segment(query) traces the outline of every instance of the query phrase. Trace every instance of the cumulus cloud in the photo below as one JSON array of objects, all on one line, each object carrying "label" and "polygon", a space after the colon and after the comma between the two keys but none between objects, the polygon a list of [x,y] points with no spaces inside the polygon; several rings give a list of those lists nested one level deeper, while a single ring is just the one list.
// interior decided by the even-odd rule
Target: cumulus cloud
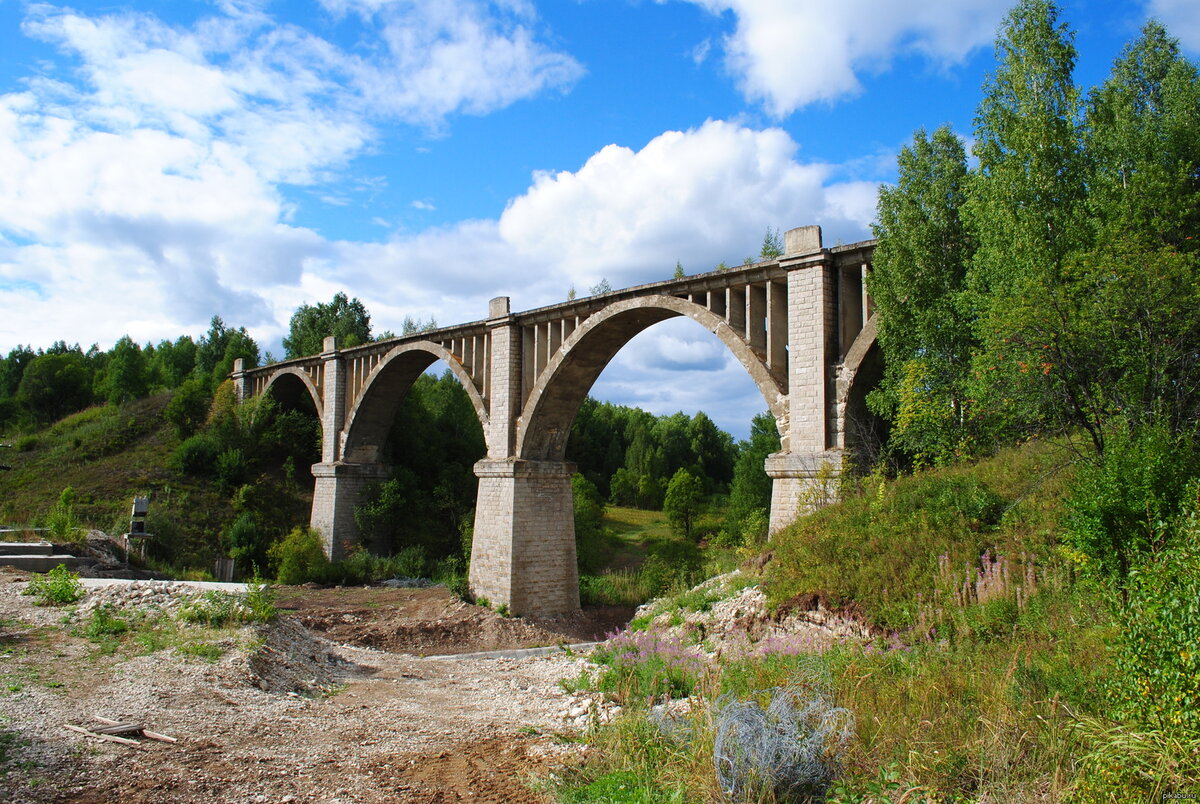
[{"label": "cumulus cloud", "polygon": [[510,202],[499,221],[500,234],[523,259],[549,266],[558,276],[583,288],[606,276],[615,287],[669,277],[678,259],[690,274],[710,270],[723,261],[733,265],[758,252],[765,229],[821,223],[837,238],[866,237],[873,211],[847,201],[848,188],[837,181],[837,165],[796,161],[797,143],[780,128],[760,130],[729,122],[709,120],[696,129],[662,133],[638,151],[612,144],[595,153],[577,172],[536,173],[529,191]]},{"label": "cumulus cloud", "polygon": [[726,63],[747,98],[761,103],[778,118],[814,102],[830,102],[861,91],[860,74],[884,69],[896,55],[920,54],[939,67],[960,61],[974,48],[991,41],[1002,15],[1011,4],[1009,0],[845,0],[836,4],[820,0],[687,0],[715,14],[732,13],[737,19],[735,31],[724,40]]},{"label": "cumulus cloud", "polygon": [[[294,211],[281,186],[328,184],[348,162],[373,144],[376,124],[393,120],[436,129],[449,114],[483,114],[550,88],[566,87],[582,72],[577,62],[539,42],[532,10],[522,4],[449,0],[345,5],[341,12],[358,14],[359,48],[347,52],[304,28],[279,22],[252,4],[225,4],[189,26],[169,25],[153,15],[128,12],[92,15],[47,5],[29,6],[22,32],[58,48],[71,70],[45,61],[23,91],[0,95],[0,308],[0,343],[48,342],[74,331],[107,343],[127,332],[139,339],[169,336],[204,323],[214,311],[268,339],[276,338],[291,312],[277,310],[278,299],[293,299],[292,288],[311,286],[337,249],[313,231],[290,224]],[[341,193],[317,191],[314,196],[338,199]]]},{"label": "cumulus cloud", "polygon": [[1156,18],[1166,26],[1169,32],[1180,40],[1182,46],[1193,53],[1200,52],[1200,18],[1193,0],[1150,0],[1147,10],[1149,16]]}]

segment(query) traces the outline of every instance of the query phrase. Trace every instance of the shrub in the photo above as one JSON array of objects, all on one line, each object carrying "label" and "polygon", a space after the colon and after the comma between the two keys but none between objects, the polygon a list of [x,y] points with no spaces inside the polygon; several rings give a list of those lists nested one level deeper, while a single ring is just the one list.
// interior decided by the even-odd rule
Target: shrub
[{"label": "shrub", "polygon": [[1117,621],[1122,624],[1116,654],[1116,672],[1112,686],[1118,709],[1156,730],[1200,732],[1200,521],[1193,517],[1186,524],[1177,542],[1131,571],[1126,589],[1128,597],[1120,603]]},{"label": "shrub", "polygon": [[38,596],[38,605],[65,605],[81,599],[86,593],[84,586],[80,583],[78,574],[71,571],[63,564],[59,564],[47,573],[33,575],[22,594]]},{"label": "shrub", "polygon": [[68,541],[78,541],[83,536],[81,523],[74,511],[75,490],[69,486],[63,489],[55,506],[47,515],[45,519],[45,525],[54,539],[59,542]]},{"label": "shrub", "polygon": [[727,699],[718,703],[714,749],[714,766],[723,791],[734,800],[768,800],[781,801],[821,799],[839,771],[841,755],[854,732],[854,719],[848,710],[834,706],[828,695],[819,689],[805,686],[794,688],[778,688],[768,691],[769,702],[765,709],[755,700],[736,701]]},{"label": "shrub", "polygon": [[249,469],[249,463],[245,455],[240,448],[230,448],[223,451],[217,456],[214,469],[215,479],[219,489],[225,494],[230,494],[241,485],[245,478]]},{"label": "shrub", "polygon": [[209,476],[215,471],[218,451],[218,446],[215,440],[206,434],[197,434],[188,438],[177,447],[172,456],[171,462],[174,468],[184,474],[196,476]]},{"label": "shrub", "polygon": [[297,585],[312,581],[323,582],[330,576],[330,563],[325,554],[321,534],[310,528],[296,527],[283,540],[271,546],[269,553],[270,562],[276,567],[276,579],[280,584]]},{"label": "shrub", "polygon": [[256,516],[249,510],[239,515],[231,524],[225,534],[225,541],[228,546],[230,555],[242,568],[243,578],[248,567],[257,572],[265,566],[270,539],[270,535],[260,524]]},{"label": "shrub", "polygon": [[84,630],[85,635],[92,640],[99,641],[108,636],[113,636],[125,633],[130,629],[129,621],[116,615],[116,610],[110,603],[94,608]]},{"label": "shrub", "polygon": [[173,425],[179,437],[185,439],[193,435],[204,422],[209,408],[210,401],[207,381],[202,378],[191,378],[182,383],[164,409],[163,416],[166,421]]},{"label": "shrub", "polygon": [[1162,428],[1149,428],[1134,435],[1121,429],[1112,434],[1103,455],[1081,470],[1068,502],[1067,539],[1081,563],[1099,576],[1124,581],[1130,569],[1145,555],[1164,546],[1185,498],[1184,489],[1200,469],[1200,457],[1190,438],[1173,438]]}]

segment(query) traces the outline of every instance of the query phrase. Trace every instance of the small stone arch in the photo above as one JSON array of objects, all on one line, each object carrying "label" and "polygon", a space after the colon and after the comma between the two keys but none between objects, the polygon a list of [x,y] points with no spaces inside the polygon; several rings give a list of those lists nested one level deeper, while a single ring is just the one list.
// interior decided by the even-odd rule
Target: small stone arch
[{"label": "small stone arch", "polygon": [[884,369],[883,355],[877,340],[877,318],[872,316],[855,339],[847,353],[839,372],[837,383],[838,428],[841,434],[841,443],[860,470],[873,464],[886,437],[886,422],[867,407],[866,398],[869,392],[880,385]]},{"label": "small stone arch", "polygon": [[[298,367],[288,367],[279,370],[271,375],[263,389],[263,393],[270,391],[276,400],[286,404],[289,399],[294,399],[306,390],[314,405],[318,421],[323,419],[323,402],[321,395],[307,372]],[[289,378],[295,378],[300,381],[300,386],[295,385],[295,380]]]},{"label": "small stone arch", "polygon": [[398,406],[411,386],[427,368],[439,359],[444,361],[465,389],[485,434],[488,427],[488,416],[484,399],[461,363],[445,347],[430,341],[423,340],[403,344],[391,349],[366,378],[354,404],[348,413],[344,430],[342,456],[344,461],[359,463],[377,463],[380,459],[380,454]]},{"label": "small stone arch", "polygon": [[635,336],[652,325],[674,317],[687,316],[717,336],[742,364],[762,394],[784,437],[787,432],[787,391],[745,340],[732,329],[722,317],[697,304],[673,296],[655,295],[619,301],[590,316],[574,331],[538,378],[525,403],[516,434],[516,458],[537,461],[560,461],[564,459],[567,439],[578,410],[596,380],[615,355]]}]

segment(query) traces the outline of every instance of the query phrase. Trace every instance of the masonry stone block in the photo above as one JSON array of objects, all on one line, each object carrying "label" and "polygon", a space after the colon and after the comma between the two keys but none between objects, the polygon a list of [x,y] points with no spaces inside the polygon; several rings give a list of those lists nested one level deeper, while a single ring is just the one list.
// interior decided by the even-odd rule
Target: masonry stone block
[{"label": "masonry stone block", "polygon": [[479,482],[469,581],[472,595],[506,606],[515,614],[556,615],[579,610],[579,604],[571,480],[575,465],[565,462],[484,459],[474,466]]},{"label": "masonry stone block", "polygon": [[335,561],[345,557],[349,548],[360,543],[360,535],[354,515],[354,508],[362,503],[364,492],[371,483],[385,480],[389,474],[389,468],[382,464],[360,464],[340,462],[314,464],[311,468],[315,481],[310,523],[311,527],[321,533],[326,555]]}]

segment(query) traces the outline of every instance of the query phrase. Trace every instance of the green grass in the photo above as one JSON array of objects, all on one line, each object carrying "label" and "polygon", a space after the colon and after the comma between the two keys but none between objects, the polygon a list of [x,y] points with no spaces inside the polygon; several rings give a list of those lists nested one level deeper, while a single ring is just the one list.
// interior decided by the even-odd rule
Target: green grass
[{"label": "green grass", "polygon": [[732,568],[731,551],[705,553],[695,544],[672,533],[664,512],[611,506],[606,509],[602,524],[607,542],[604,551],[608,558],[603,568],[596,574],[581,576],[581,600],[585,604],[637,606],[661,595],[682,592],[714,572],[708,562],[718,554],[724,561],[724,569]]},{"label": "green grass", "polygon": [[[725,657],[693,675],[688,686],[701,702],[689,716],[691,743],[681,750],[638,710],[657,660],[620,659],[570,682],[575,686],[606,688],[627,703],[625,716],[587,736],[596,751],[558,787],[560,801],[718,800],[711,762],[711,705],[724,694],[752,697],[810,674],[816,661],[836,703],[852,711],[857,726],[829,804],[861,804],[891,800],[965,802],[982,800],[1076,802],[1160,800],[1165,793],[1193,793],[1200,774],[1200,735],[1182,730],[1167,732],[1121,719],[1116,684],[1118,636],[1128,625],[1119,619],[1111,591],[1079,577],[1056,543],[1071,483],[1072,454],[1061,442],[1028,444],[977,463],[881,483],[864,483],[860,494],[806,518],[773,539],[767,578],[771,600],[778,603],[813,592],[888,629],[870,645],[841,645],[815,658],[795,653],[784,641],[765,653]],[[711,593],[693,589],[663,603],[679,613],[711,605]]]},{"label": "green grass", "polygon": [[854,605],[873,623],[887,629],[909,628],[933,617],[933,612],[952,608],[965,580],[975,581],[985,550],[1006,565],[1011,585],[1023,584],[1027,574],[1046,574],[1062,563],[1054,550],[1070,479],[1070,454],[1061,443],[1041,443],[1013,449],[981,462],[889,481],[867,481],[861,494],[806,517],[772,538],[773,559],[767,566],[767,593],[776,606],[797,594],[820,594],[834,605]]}]

